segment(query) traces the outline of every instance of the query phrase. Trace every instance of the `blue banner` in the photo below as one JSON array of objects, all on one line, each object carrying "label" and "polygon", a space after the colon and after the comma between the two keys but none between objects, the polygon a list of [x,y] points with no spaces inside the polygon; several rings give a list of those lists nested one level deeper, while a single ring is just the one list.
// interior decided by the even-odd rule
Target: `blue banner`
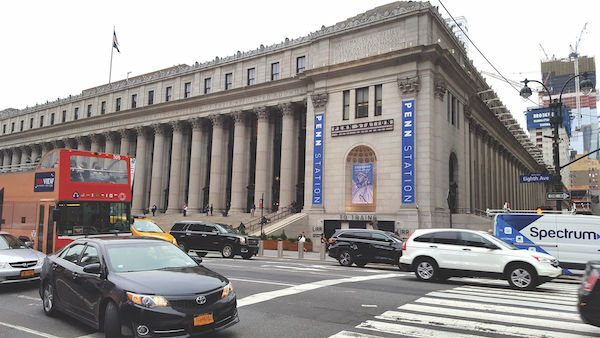
[{"label": "blue banner", "polygon": [[402,105],[402,204],[415,204],[414,186],[415,182],[414,171],[414,110],[414,100],[405,100]]},{"label": "blue banner", "polygon": [[324,128],[324,114],[315,114],[314,131],[313,177],[312,204],[315,205],[322,205],[322,186],[323,178],[322,174],[323,166],[323,144],[324,136],[323,132]]},{"label": "blue banner", "polygon": [[352,204],[373,204],[373,166],[372,162],[367,164],[357,164],[353,165],[352,199]]},{"label": "blue banner", "polygon": [[34,192],[53,192],[54,190],[55,176],[55,172],[42,172],[40,173],[35,173]]}]

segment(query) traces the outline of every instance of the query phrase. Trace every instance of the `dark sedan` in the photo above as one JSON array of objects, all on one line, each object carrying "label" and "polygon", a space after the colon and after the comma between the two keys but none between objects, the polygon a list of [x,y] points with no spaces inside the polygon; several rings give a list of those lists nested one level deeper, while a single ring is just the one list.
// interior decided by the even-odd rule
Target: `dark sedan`
[{"label": "dark sedan", "polygon": [[578,309],[582,320],[586,323],[600,327],[600,285],[599,281],[600,277],[600,261],[591,261],[587,263],[583,279],[578,291]]},{"label": "dark sedan", "polygon": [[101,237],[78,239],[58,252],[47,257],[42,267],[40,289],[44,311],[49,317],[60,311],[100,330],[104,329],[106,337],[134,336],[139,337],[188,337],[226,328],[239,322],[236,297],[231,283],[224,277],[198,264],[202,259],[195,260],[172,244],[163,240],[146,237]]}]

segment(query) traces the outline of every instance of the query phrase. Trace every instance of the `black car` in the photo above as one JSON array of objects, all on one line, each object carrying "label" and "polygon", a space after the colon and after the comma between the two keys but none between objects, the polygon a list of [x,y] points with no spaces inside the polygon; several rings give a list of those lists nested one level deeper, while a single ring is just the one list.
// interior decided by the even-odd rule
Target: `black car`
[{"label": "black car", "polygon": [[600,283],[598,283],[600,276],[600,261],[591,261],[587,263],[583,279],[578,290],[578,309],[582,320],[586,323],[600,327]]},{"label": "black car", "polygon": [[369,263],[386,263],[394,265],[398,265],[402,252],[403,240],[393,233],[379,230],[357,229],[338,229],[329,240],[329,256],[337,259],[342,266],[351,266],[354,262],[358,267],[362,267]]},{"label": "black car", "polygon": [[47,256],[42,267],[40,288],[39,292],[43,302],[43,309],[47,316],[54,316],[58,310],[97,329],[104,330],[106,338],[127,336],[144,337],[189,337],[226,328],[239,322],[236,296],[228,279],[200,265],[201,259],[195,260],[172,244],[160,239],[139,237],[102,237],[78,239],[54,254]]},{"label": "black car", "polygon": [[222,256],[226,258],[232,258],[236,255],[240,255],[245,259],[249,259],[254,255],[258,253],[258,239],[240,234],[229,225],[196,221],[182,221],[174,224],[171,229],[170,233],[177,241],[179,247],[184,251],[195,251],[199,256],[203,256],[208,252],[221,252]]}]

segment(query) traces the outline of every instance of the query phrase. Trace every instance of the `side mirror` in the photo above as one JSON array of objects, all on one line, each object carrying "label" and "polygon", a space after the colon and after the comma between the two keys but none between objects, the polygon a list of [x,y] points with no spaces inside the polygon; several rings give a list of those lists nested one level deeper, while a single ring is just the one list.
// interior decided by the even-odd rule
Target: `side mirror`
[{"label": "side mirror", "polygon": [[199,264],[201,264],[203,260],[202,259],[201,257],[196,257],[198,256],[194,257],[190,256],[193,259]]},{"label": "side mirror", "polygon": [[499,247],[494,244],[490,243],[485,243],[483,247],[484,247],[488,249],[493,249],[491,250],[499,249]]},{"label": "side mirror", "polygon": [[101,272],[101,267],[100,263],[92,263],[94,264],[89,264],[85,266],[84,265],[83,271],[86,273],[96,274],[100,274]]}]

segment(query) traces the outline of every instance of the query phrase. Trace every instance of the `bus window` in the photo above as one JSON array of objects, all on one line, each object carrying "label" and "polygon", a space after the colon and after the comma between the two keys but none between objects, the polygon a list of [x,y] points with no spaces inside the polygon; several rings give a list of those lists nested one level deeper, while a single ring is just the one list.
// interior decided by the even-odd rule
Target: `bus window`
[{"label": "bus window", "polygon": [[89,156],[73,155],[70,157],[71,177],[71,181],[82,182],[108,183],[119,184],[128,184],[128,173],[127,162],[119,158],[115,159],[105,158],[100,158]]},{"label": "bus window", "polygon": [[39,164],[37,169],[42,169],[55,168],[58,166],[59,152],[51,152],[44,158],[40,164]]}]

